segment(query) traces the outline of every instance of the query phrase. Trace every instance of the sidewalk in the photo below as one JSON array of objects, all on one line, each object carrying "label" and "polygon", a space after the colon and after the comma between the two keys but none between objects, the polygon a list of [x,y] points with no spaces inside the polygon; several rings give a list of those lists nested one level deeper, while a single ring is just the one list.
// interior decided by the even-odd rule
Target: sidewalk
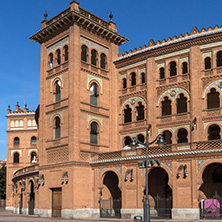
[{"label": "sidewalk", "polygon": [[[35,215],[21,215],[15,214],[10,211],[6,211],[4,208],[0,207],[0,222],[45,222],[133,222],[133,219],[125,219],[101,218],[81,219],[73,219],[55,218],[42,218]],[[183,222],[181,221],[188,222],[222,222],[222,220],[182,220],[162,219],[151,219],[151,221],[156,222]]]}]

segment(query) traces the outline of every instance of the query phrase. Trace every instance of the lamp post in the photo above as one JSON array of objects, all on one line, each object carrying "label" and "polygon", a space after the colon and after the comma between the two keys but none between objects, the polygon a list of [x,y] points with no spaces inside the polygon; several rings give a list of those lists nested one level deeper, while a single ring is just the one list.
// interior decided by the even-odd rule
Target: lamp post
[{"label": "lamp post", "polygon": [[133,139],[129,146],[133,149],[137,149],[135,148],[140,144],[146,147],[146,159],[145,163],[146,173],[146,188],[145,199],[143,204],[144,212],[144,222],[150,222],[150,208],[148,196],[148,151],[149,145],[150,145],[156,142],[159,146],[159,147],[163,147],[166,142],[165,141],[162,134],[158,134],[156,138],[151,142],[149,142],[149,134],[151,127],[150,123],[149,125],[146,134],[146,139],[145,143],[140,142],[136,137],[133,137]]}]

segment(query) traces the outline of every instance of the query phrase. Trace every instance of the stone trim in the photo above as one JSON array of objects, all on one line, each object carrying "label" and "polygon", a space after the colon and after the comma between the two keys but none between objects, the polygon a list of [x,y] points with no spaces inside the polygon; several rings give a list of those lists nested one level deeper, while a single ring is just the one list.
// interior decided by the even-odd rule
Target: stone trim
[{"label": "stone trim", "polygon": [[180,208],[176,209],[172,208],[171,213],[172,211],[172,219],[182,220],[189,219],[200,219],[199,216],[200,216],[200,212],[199,208]]}]

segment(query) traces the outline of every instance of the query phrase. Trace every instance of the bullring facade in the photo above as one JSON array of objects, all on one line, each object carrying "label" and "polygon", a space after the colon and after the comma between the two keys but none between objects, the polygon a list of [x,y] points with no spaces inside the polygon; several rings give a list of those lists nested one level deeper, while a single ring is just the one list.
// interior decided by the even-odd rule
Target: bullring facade
[{"label": "bullring facade", "polygon": [[[71,218],[90,217],[119,217],[126,218],[143,214],[143,200],[145,189],[145,170],[138,167],[137,162],[145,159],[145,148],[139,145],[135,151],[128,146],[133,136],[144,142],[149,123],[152,127],[149,133],[150,140],[154,139],[159,133],[163,134],[167,143],[162,149],[154,145],[149,148],[149,160],[160,160],[161,167],[149,167],[149,196],[152,217],[170,217],[174,219],[199,218],[203,200],[222,195],[221,185],[222,181],[221,129],[222,125],[221,107],[222,79],[222,28],[218,27],[198,30],[195,26],[190,33],[155,43],[152,39],[149,44],[119,56],[119,46],[128,40],[118,33],[110,13],[109,23],[79,7],[79,3],[75,0],[70,3],[70,7],[48,21],[46,13],[42,24],[42,29],[29,38],[41,44],[40,89],[40,105],[36,113],[38,141],[37,163],[32,163],[28,166],[9,165],[18,171],[8,171],[7,208],[22,213],[34,213],[45,217],[58,216]],[[8,151],[13,147],[11,136]],[[25,132],[20,130],[17,137]]]}]

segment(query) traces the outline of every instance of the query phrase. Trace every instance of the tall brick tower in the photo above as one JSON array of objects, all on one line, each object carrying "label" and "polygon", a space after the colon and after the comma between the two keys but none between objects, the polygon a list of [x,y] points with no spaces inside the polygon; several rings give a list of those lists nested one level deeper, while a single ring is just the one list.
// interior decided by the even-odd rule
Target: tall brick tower
[{"label": "tall brick tower", "polygon": [[[117,103],[117,76],[115,67],[113,62],[118,56],[119,50],[119,46],[128,40],[117,33],[117,30],[110,14],[110,21],[107,22],[79,7],[79,3],[75,0],[70,3],[70,7],[48,21],[46,12],[45,18],[42,22],[42,29],[29,38],[41,44],[40,87],[39,148],[39,174],[44,176],[45,182],[39,193],[39,201],[41,204],[38,208],[39,214],[45,216],[82,217],[82,211],[86,212],[90,216],[94,214],[98,214],[98,211],[94,212],[92,208],[98,208],[98,206],[94,206],[94,199],[98,194],[93,193],[93,170],[89,164],[90,159],[97,153],[119,149],[119,143],[117,129],[117,120],[118,116]],[[52,201],[46,201],[52,198]],[[87,212],[84,208],[88,208]]]}]

